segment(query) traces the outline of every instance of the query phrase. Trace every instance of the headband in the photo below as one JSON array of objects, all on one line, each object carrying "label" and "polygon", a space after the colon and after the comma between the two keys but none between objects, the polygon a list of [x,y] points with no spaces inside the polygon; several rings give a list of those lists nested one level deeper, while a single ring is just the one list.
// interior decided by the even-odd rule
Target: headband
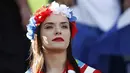
[{"label": "headband", "polygon": [[62,13],[68,18],[70,23],[71,23],[72,29],[71,28],[72,32],[72,35],[71,33],[72,39],[74,37],[77,31],[76,25],[75,20],[76,22],[76,18],[77,17],[73,16],[72,9],[71,9],[65,5],[63,4],[58,4],[58,3],[54,1],[54,3],[53,1],[50,5],[46,6],[43,6],[37,10],[34,14],[29,20],[29,24],[27,26],[27,35],[26,33],[27,38],[31,40],[31,41],[34,40],[34,35],[37,27],[43,22],[44,22],[44,21],[51,13],[56,14]]}]

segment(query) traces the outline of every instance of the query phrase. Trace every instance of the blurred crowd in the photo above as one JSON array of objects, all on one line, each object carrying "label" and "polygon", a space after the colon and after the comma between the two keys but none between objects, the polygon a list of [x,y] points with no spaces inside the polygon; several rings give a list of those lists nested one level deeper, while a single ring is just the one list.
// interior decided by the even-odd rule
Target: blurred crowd
[{"label": "blurred crowd", "polygon": [[[93,67],[102,71],[102,73],[130,73],[130,0],[55,0],[56,1],[65,4],[69,6],[73,9],[74,13],[74,14],[77,18],[77,22],[76,25],[78,29],[78,31],[76,35],[72,41],[73,56],[78,59]],[[26,37],[26,24],[28,24],[28,19],[29,21],[30,16],[36,9],[35,5],[42,6],[41,4],[35,4],[37,0],[11,0],[7,1],[3,0],[0,3],[0,7],[1,11],[0,12],[1,16],[0,19],[1,24],[0,35],[0,72],[5,73],[9,72],[10,73],[23,73],[27,70],[29,62],[28,59],[29,55],[30,43],[28,39]],[[42,1],[38,3],[46,4],[51,2],[54,1],[54,0],[40,0]],[[43,3],[41,2],[44,1]]]}]

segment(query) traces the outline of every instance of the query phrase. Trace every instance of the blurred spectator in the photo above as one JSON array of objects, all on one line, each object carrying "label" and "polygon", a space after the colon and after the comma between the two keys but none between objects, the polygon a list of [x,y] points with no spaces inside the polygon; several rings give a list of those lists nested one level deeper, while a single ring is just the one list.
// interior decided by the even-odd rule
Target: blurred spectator
[{"label": "blurred spectator", "polygon": [[87,25],[91,27],[92,27],[96,28],[94,27],[100,28],[100,30],[105,32],[110,30],[113,26],[116,20],[120,14],[120,10],[119,1],[117,0],[112,1],[114,0],[97,0],[99,1],[93,0],[77,0],[77,5],[76,5],[73,7],[71,8],[73,8],[75,12],[74,15],[75,15],[79,18],[78,19],[77,21],[83,24]]},{"label": "blurred spectator", "polygon": [[25,35],[26,29],[25,27],[27,23],[30,16],[30,13],[26,0],[1,0],[0,5],[1,5],[0,8],[1,9],[0,13],[1,15],[0,20],[1,24],[0,22],[1,27],[0,32],[0,72],[3,73],[24,73],[24,69],[26,68],[25,65],[26,67],[25,63],[26,57],[28,54],[29,47],[28,44],[29,46],[29,41],[27,39]]},{"label": "blurred spectator", "polygon": [[[73,50],[74,56],[75,56],[81,60],[91,65],[92,66],[96,67],[103,71],[105,73],[126,73],[126,67],[123,56],[130,55],[130,46],[126,43],[130,43],[130,34],[129,36],[130,31],[129,27],[130,21],[130,4],[129,0],[122,0],[122,2],[118,0],[95,0],[77,0],[77,5],[73,7],[75,11],[75,16],[78,16],[78,22],[77,26],[79,27],[77,36],[73,39]],[[124,4],[128,3],[127,4],[127,5]],[[79,25],[82,24],[84,25]],[[78,52],[79,54],[76,53]]]}]

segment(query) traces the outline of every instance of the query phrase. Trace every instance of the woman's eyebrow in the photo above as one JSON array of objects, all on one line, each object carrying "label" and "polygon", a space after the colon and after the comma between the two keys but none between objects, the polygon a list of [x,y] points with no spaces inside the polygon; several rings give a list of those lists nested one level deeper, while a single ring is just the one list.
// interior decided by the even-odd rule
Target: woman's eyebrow
[{"label": "woman's eyebrow", "polygon": [[70,22],[60,22],[60,24],[68,24]]},{"label": "woman's eyebrow", "polygon": [[[47,22],[43,24],[45,25],[43,26],[50,25],[54,25],[56,23],[51,22]],[[69,22],[60,22],[60,24],[69,24]]]},{"label": "woman's eyebrow", "polygon": [[47,25],[47,24],[51,25],[55,24],[52,22],[47,22],[43,25]]}]

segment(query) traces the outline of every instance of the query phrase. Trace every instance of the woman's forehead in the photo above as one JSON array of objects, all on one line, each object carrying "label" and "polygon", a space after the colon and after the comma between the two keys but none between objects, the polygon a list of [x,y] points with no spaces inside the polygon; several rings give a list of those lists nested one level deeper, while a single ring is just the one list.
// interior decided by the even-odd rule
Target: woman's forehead
[{"label": "woman's forehead", "polygon": [[52,14],[46,18],[44,22],[69,22],[68,18],[62,14]]}]

